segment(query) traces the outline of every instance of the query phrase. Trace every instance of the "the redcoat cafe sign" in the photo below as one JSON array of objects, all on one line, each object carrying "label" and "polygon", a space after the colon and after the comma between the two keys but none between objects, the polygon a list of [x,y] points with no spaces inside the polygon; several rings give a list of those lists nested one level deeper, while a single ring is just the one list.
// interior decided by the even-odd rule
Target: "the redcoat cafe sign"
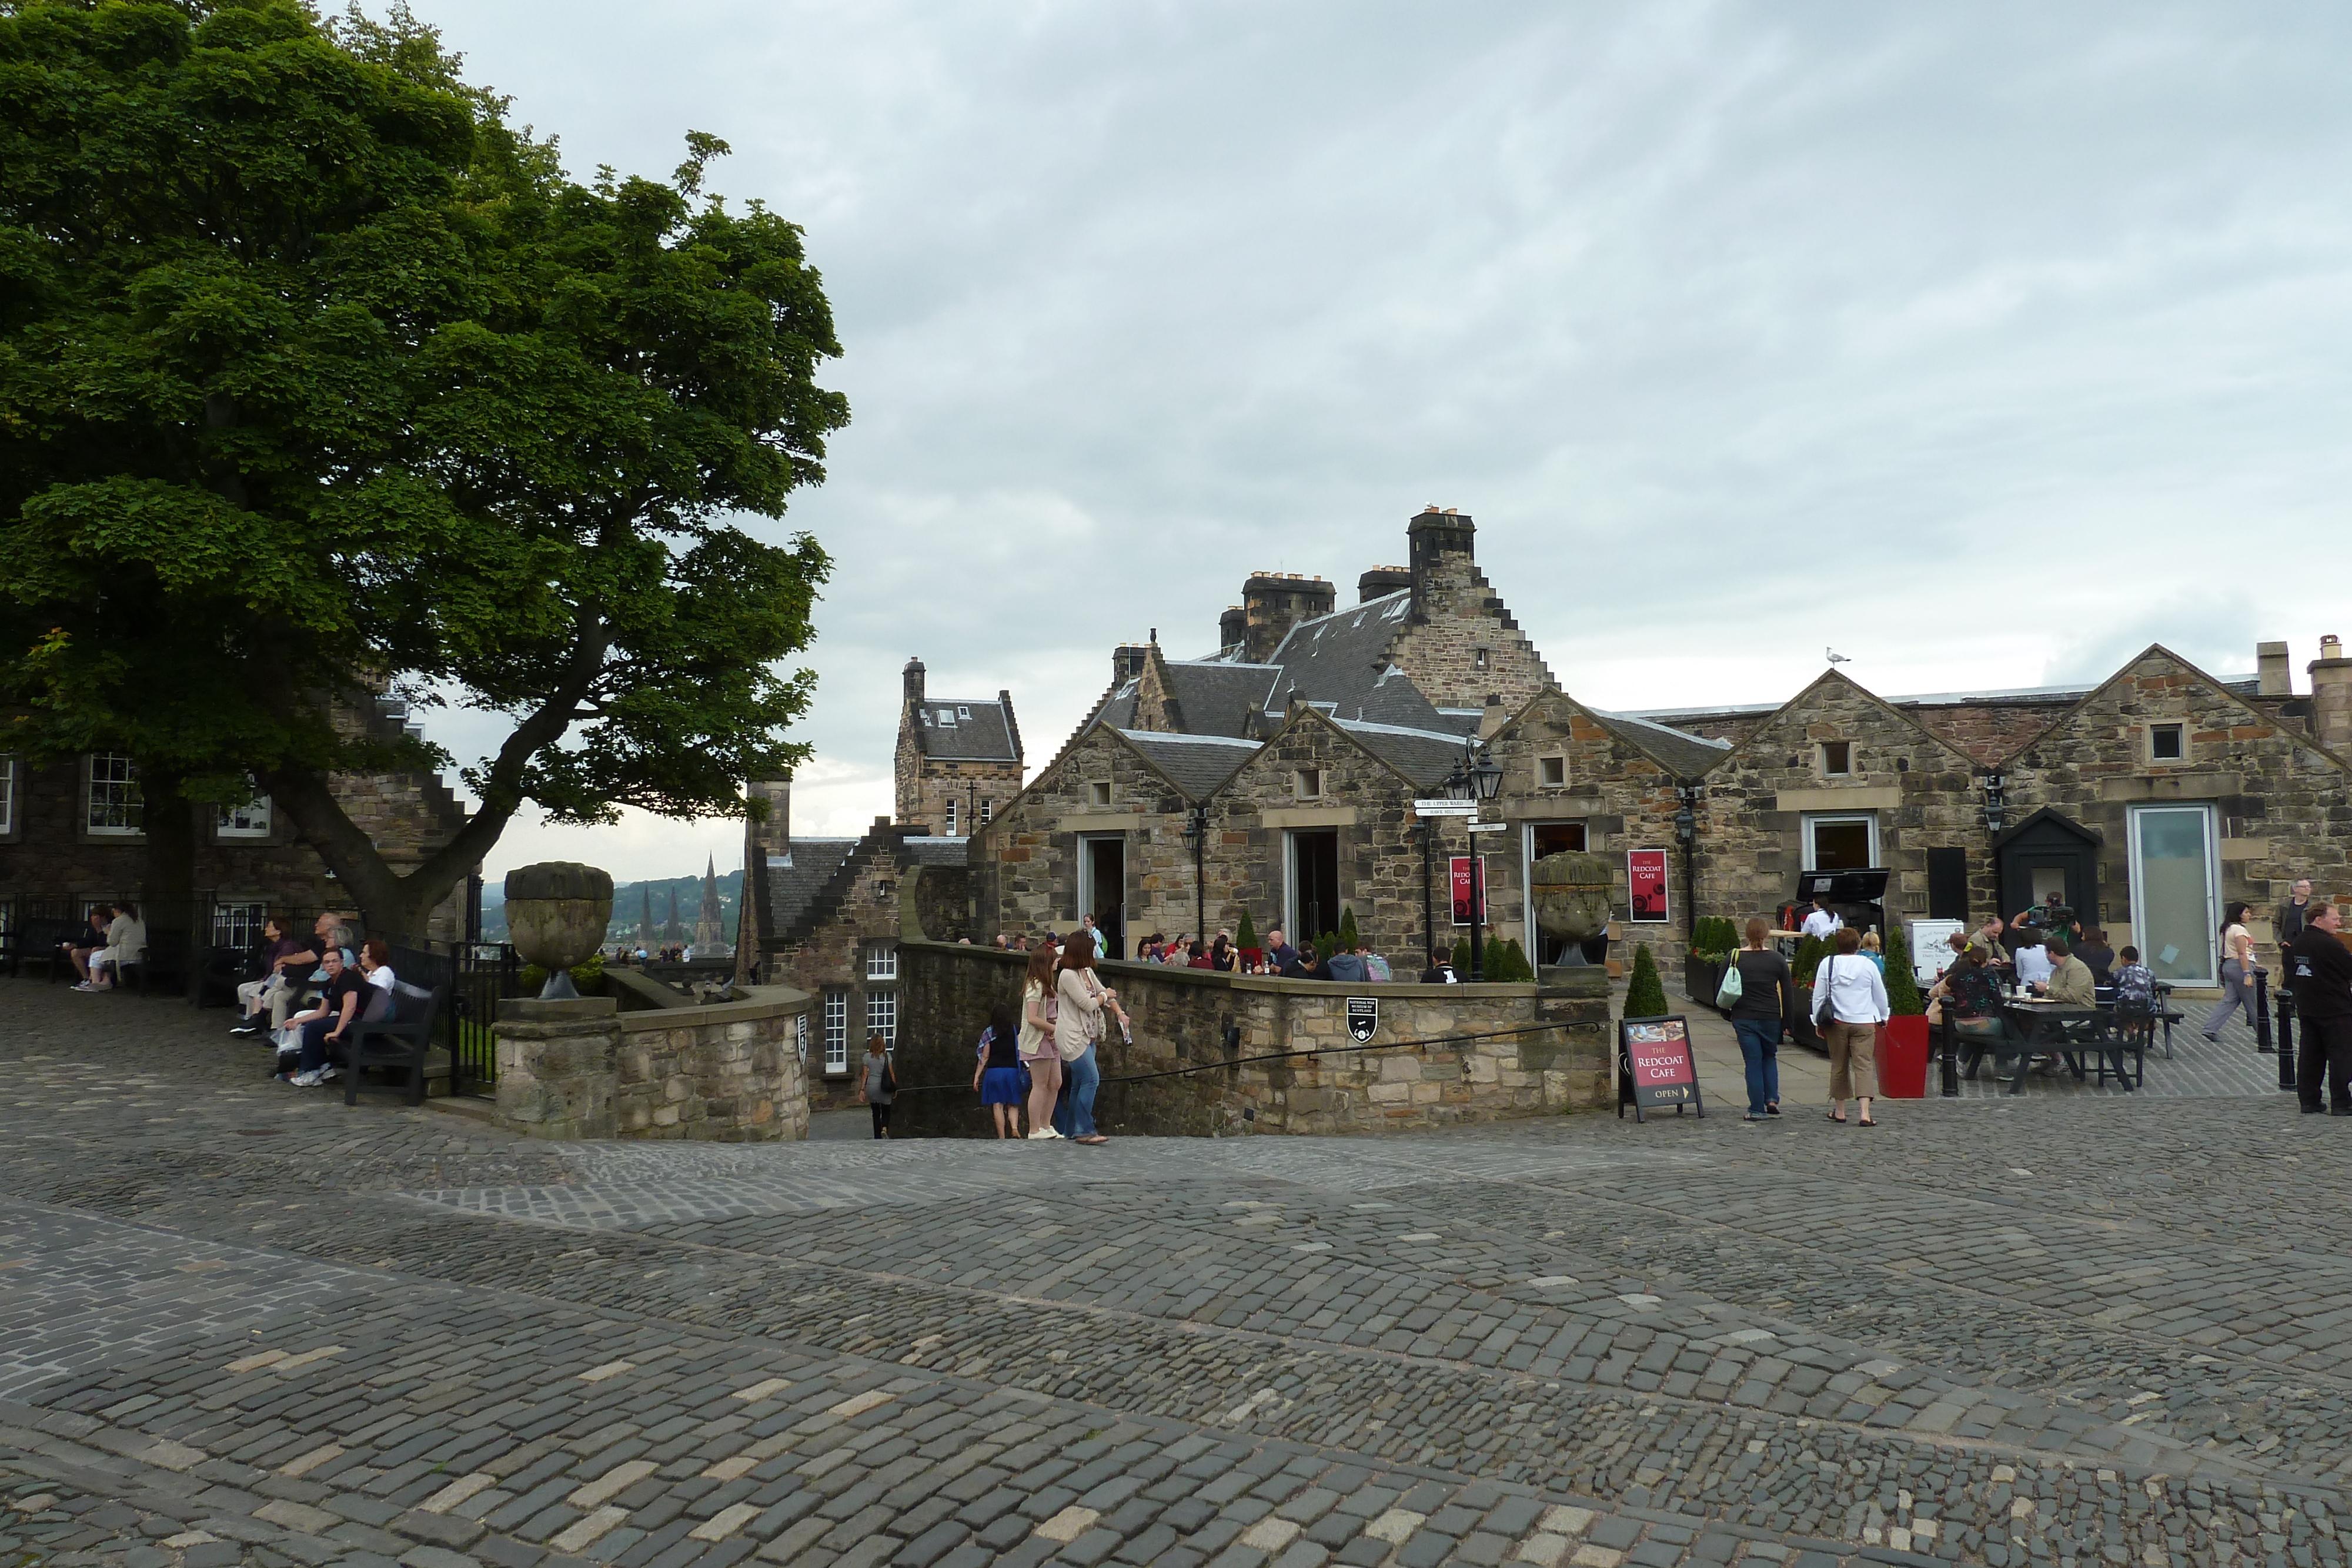
[{"label": "the redcoat cafe sign", "polygon": [[1622,1118],[1626,1104],[1633,1105],[1637,1121],[1645,1120],[1644,1111],[1673,1106],[1679,1113],[1685,1104],[1704,1116],[1692,1046],[1684,1017],[1620,1020],[1619,1113]]}]

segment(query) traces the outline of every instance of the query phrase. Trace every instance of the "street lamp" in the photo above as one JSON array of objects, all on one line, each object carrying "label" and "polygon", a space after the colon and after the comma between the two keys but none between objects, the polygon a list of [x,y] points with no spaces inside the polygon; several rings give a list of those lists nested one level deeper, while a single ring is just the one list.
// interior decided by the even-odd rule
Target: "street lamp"
[{"label": "street lamp", "polygon": [[2002,831],[2005,815],[2005,777],[1996,770],[1984,776],[1983,786],[1985,793],[1984,814],[1989,832],[1997,835]]},{"label": "street lamp", "polygon": [[1195,939],[1205,943],[1204,848],[1208,831],[1208,810],[1205,801],[1191,806],[1189,817],[1181,835],[1184,845],[1193,852],[1196,897]]},{"label": "street lamp", "polygon": [[[1465,737],[1462,760],[1444,782],[1451,799],[1491,801],[1498,792],[1504,771],[1483,746],[1474,754],[1471,742]],[[1471,904],[1470,978],[1474,983],[1484,979],[1483,944],[1484,884],[1482,858],[1476,848],[1477,837],[1475,832],[1467,833]]]}]

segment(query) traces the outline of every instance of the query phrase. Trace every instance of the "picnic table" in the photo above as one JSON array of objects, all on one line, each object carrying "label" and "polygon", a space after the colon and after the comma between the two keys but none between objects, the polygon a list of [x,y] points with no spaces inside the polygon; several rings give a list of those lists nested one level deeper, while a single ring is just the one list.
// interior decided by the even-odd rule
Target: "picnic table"
[{"label": "picnic table", "polygon": [[[1961,1035],[1958,1040],[1965,1062],[1962,1075],[1973,1081],[1985,1057],[1993,1058],[1996,1077],[2007,1072],[2010,1094],[2021,1092],[2027,1075],[2037,1059],[2045,1057],[2063,1061],[2077,1081],[2084,1081],[2095,1068],[2101,1084],[2112,1073],[2126,1089],[2137,1090],[2144,1081],[2146,1046],[2153,1019],[2148,1014],[2125,1019],[2110,1007],[2087,1007],[2029,998],[2010,998],[2003,1002],[2001,1036]],[[2126,1068],[2126,1056],[2133,1057],[2136,1068]],[[2004,1067],[2013,1060],[2013,1071]]]}]

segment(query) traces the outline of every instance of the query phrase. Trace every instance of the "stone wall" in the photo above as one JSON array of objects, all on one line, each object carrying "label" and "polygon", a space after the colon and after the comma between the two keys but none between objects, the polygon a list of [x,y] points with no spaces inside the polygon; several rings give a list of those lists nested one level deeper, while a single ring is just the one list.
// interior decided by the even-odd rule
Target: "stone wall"
[{"label": "stone wall", "polygon": [[756,987],[746,1000],[708,1006],[618,1012],[612,998],[585,998],[574,1003],[504,1002],[496,1029],[499,1070],[497,1121],[501,1127],[530,1136],[569,1139],[626,1138],[755,1142],[803,1139],[807,1136],[809,1106],[795,1041],[813,998],[792,987]]},{"label": "stone wall", "polygon": [[[1879,864],[1892,871],[1884,904],[1890,923],[1926,915],[1926,850],[1958,845],[1968,852],[1971,912],[1990,912],[1998,886],[1972,759],[1849,680],[1832,671],[1760,725],[1706,777],[1696,856],[1700,912],[1744,919],[1769,914],[1792,897],[1803,860],[1803,820],[1810,813],[1868,813],[1878,822]],[[1832,740],[1851,747],[1851,773],[1840,777],[1824,772],[1820,747]]]},{"label": "stone wall", "polygon": [[1557,685],[1544,662],[1475,561],[1473,519],[1457,514],[1426,511],[1411,520],[1412,612],[1407,625],[1391,645],[1388,655],[1437,706],[1517,709],[1539,692]]},{"label": "stone wall", "polygon": [[[1169,779],[1109,727],[1097,725],[1073,742],[989,825],[974,836],[971,860],[975,942],[1001,934],[1024,936],[1068,928],[1080,919],[1078,859],[1081,842],[1090,835],[1118,835],[1125,847],[1129,932],[1190,928],[1192,918],[1192,858],[1181,844],[1186,806],[1181,793]],[[1097,786],[1108,786],[1108,801],[1097,800]]]},{"label": "stone wall", "polygon": [[[870,998],[881,993],[897,997],[899,983],[892,978],[868,978],[868,954],[895,948],[901,926],[900,895],[908,873],[891,854],[865,852],[875,841],[872,834],[846,867],[850,874],[837,911],[817,925],[798,946],[770,958],[763,977],[795,988],[814,998],[806,1071],[807,1097],[814,1109],[839,1109],[855,1103],[856,1062],[864,1054],[868,1031]],[[829,990],[846,998],[848,1066],[835,1073],[826,1070],[823,998]]]},{"label": "stone wall", "polygon": [[[1105,1080],[1192,1067],[1206,1070],[1127,1084],[1105,1082],[1097,1120],[1108,1133],[1198,1135],[1255,1133],[1350,1134],[1406,1130],[1601,1107],[1612,1103],[1612,1045],[1605,977],[1597,970],[1582,971],[1574,993],[1527,985],[1347,987],[1110,963],[1101,968],[1137,1025],[1132,1046],[1113,1036],[1097,1049]],[[987,948],[908,940],[899,949],[907,1014],[895,1069],[904,1086],[896,1122],[910,1131],[940,1135],[990,1136],[989,1124],[971,1087],[975,1043],[994,1002],[1015,1003],[1024,956]],[[1344,1003],[1350,994],[1379,999],[1379,1030],[1364,1050],[1349,1049]],[[1328,1055],[1250,1062],[1252,1056],[1339,1046]],[[1396,1047],[1396,1042],[1498,1032],[1505,1036]]]},{"label": "stone wall", "polygon": [[[2346,765],[2265,706],[2242,701],[2186,663],[2160,649],[2151,649],[2093,694],[2008,764],[2008,798],[2015,818],[2048,805],[2101,833],[2100,894],[2111,938],[2119,946],[2131,939],[2130,812],[2134,806],[2177,802],[2210,804],[2219,822],[2222,899],[2242,899],[2256,906],[2250,930],[2266,945],[2271,936],[2270,915],[2297,877],[2312,877],[2322,898],[2352,893],[2352,817]],[[2185,756],[2179,761],[2155,761],[2150,755],[2148,727],[2174,723],[2184,726]]]}]

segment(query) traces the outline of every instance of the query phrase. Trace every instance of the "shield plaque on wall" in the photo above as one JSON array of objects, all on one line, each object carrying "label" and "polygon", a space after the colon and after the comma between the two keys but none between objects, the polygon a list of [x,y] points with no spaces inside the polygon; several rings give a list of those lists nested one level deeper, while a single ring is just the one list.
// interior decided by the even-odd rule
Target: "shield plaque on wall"
[{"label": "shield plaque on wall", "polygon": [[1378,998],[1367,997],[1351,997],[1347,999],[1346,1007],[1349,1033],[1358,1043],[1370,1042],[1378,1030]]}]

